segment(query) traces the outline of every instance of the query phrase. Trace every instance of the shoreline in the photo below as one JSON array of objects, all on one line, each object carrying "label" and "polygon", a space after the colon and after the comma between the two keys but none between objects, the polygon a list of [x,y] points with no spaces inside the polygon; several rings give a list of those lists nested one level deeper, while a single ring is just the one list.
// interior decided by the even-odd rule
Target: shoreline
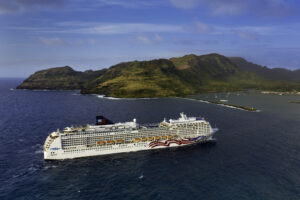
[{"label": "shoreline", "polygon": [[213,101],[207,101],[207,102],[218,105],[223,105],[228,107],[232,107],[243,110],[251,112],[258,112],[261,111],[253,107],[241,106],[227,103],[223,102]]},{"label": "shoreline", "polygon": [[300,101],[288,101],[288,103],[299,104],[300,104]]},{"label": "shoreline", "polygon": [[261,94],[273,94],[282,96],[283,95],[300,95],[300,92],[298,91],[293,91],[285,92],[271,91],[260,91]]},{"label": "shoreline", "polygon": [[[209,103],[226,107],[237,109],[250,112],[257,112],[261,111],[257,109],[252,107],[243,106],[231,104],[227,103],[228,102],[213,101],[198,99],[189,98],[183,97],[149,97],[133,98],[113,97],[108,96],[101,94],[82,94],[78,91],[80,90],[46,90],[48,89],[41,90],[33,89],[35,90],[27,89],[18,89],[14,88],[13,90],[26,90],[40,92],[47,92],[60,91],[58,92],[67,91],[74,91],[79,92],[75,94],[78,95],[90,95],[95,96],[98,98],[102,99],[119,100],[143,100],[150,99],[169,98],[178,98],[188,100],[193,100],[198,101],[204,103]],[[213,94],[211,93],[205,93],[208,94]],[[71,95],[76,95],[74,94],[73,94]]]},{"label": "shoreline", "polygon": [[208,103],[217,105],[230,108],[246,111],[251,112],[260,112],[261,110],[251,107],[243,106],[236,105],[222,102],[214,101],[205,100],[199,99],[188,98],[184,98],[182,99],[197,101],[205,103]]}]

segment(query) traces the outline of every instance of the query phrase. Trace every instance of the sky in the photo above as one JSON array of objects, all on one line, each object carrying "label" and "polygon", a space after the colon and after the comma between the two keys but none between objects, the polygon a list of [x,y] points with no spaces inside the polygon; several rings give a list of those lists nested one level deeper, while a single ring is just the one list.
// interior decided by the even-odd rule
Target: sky
[{"label": "sky", "polygon": [[258,64],[270,67],[281,67],[293,70],[300,68],[300,1],[296,0],[0,0],[0,77],[26,77],[38,70],[48,68],[68,65],[79,71],[91,69],[95,70],[109,67],[120,62],[136,60],[148,60],[156,58],[168,58],[192,54],[201,55],[211,53],[217,53],[227,56],[239,56]]}]

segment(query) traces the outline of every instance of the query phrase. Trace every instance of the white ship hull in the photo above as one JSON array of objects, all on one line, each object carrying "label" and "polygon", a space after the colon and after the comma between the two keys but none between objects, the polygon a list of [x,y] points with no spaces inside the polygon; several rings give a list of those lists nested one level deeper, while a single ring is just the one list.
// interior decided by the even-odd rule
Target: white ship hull
[{"label": "white ship hull", "polygon": [[63,150],[58,150],[51,154],[51,152],[44,152],[44,159],[47,160],[56,160],[71,159],[83,157],[97,156],[104,155],[122,153],[124,153],[142,151],[149,150],[166,148],[179,147],[191,145],[199,143],[203,143],[208,142],[213,140],[212,135],[212,133],[210,136],[206,136],[198,140],[194,141],[190,143],[184,144],[169,143],[167,139],[167,141],[160,141],[168,145],[164,146],[159,146],[151,147],[150,142],[143,142],[131,144],[124,144],[110,145],[111,149],[106,148],[104,147],[100,148],[102,147],[88,148],[90,149],[84,148],[78,148],[78,152],[77,150],[75,154],[74,151],[70,152],[66,152]]}]

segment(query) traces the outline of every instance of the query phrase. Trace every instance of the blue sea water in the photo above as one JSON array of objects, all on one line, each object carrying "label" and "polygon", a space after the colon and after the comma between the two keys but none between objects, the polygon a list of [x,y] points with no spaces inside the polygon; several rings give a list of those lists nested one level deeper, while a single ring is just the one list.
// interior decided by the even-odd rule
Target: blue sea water
[{"label": "blue sea water", "polygon": [[[189,97],[195,99],[228,99],[229,103],[257,107],[262,112],[249,112],[205,103],[195,100],[176,98],[148,99],[112,99],[100,98],[96,95],[80,95],[78,91],[44,91],[10,90],[20,83],[22,79],[0,79],[0,200],[17,199],[58,199],[62,200],[73,199],[205,199],[209,200],[220,199],[225,200],[229,199],[300,200],[300,104],[287,103],[291,100],[300,100],[300,96],[292,95],[283,96],[273,95],[264,95],[256,92],[242,93],[199,95]],[[158,122],[165,118],[177,118],[180,111],[192,116],[202,116],[220,129],[216,136],[217,142],[213,144],[202,144],[185,147],[101,156],[60,161],[43,161],[42,145],[49,132],[70,125],[94,123],[96,115],[103,115],[116,122],[136,119],[140,123]]]}]

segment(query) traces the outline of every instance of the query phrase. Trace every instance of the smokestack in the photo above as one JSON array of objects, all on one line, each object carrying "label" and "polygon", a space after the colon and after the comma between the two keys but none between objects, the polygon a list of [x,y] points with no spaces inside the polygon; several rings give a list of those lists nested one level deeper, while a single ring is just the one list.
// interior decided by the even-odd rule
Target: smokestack
[{"label": "smokestack", "polygon": [[108,119],[104,118],[106,117],[100,116],[96,116],[96,125],[100,125],[113,124],[113,122]]}]

